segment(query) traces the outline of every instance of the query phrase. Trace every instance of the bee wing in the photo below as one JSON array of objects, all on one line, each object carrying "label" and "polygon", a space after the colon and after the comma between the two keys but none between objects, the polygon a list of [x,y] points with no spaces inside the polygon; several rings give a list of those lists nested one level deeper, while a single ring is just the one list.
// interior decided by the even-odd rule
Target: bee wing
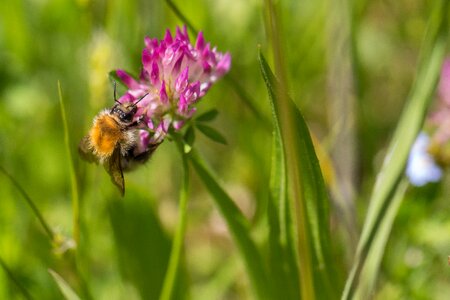
[{"label": "bee wing", "polygon": [[98,163],[98,159],[94,154],[90,145],[89,138],[89,136],[84,136],[86,137],[83,137],[79,144],[78,149],[79,154],[81,158],[89,162],[95,162],[96,164]]},{"label": "bee wing", "polygon": [[121,147],[117,146],[109,160],[104,163],[105,170],[107,171],[110,176],[112,181],[119,189],[121,193],[121,196],[124,196],[125,188],[125,186],[123,174],[121,163],[121,157],[120,148]]},{"label": "bee wing", "polygon": [[122,170],[125,172],[130,171],[136,168],[136,167],[145,163],[149,160],[153,153],[156,149],[162,142],[159,142],[161,143],[150,145],[149,145],[148,149],[142,153],[139,154],[134,156],[126,156],[121,158],[121,162]]}]

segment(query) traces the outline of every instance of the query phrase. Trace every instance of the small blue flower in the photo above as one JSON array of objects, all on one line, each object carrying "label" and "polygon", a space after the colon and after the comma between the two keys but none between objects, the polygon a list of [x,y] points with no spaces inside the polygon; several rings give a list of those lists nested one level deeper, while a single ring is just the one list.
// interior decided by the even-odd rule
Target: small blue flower
[{"label": "small blue flower", "polygon": [[422,186],[428,183],[432,182],[436,182],[440,180],[442,176],[443,172],[441,168],[437,165],[433,158],[427,151],[429,144],[429,138],[427,134],[423,132],[421,132],[416,139],[411,149],[408,160],[406,170],[406,174],[410,181],[412,185],[418,186]]}]

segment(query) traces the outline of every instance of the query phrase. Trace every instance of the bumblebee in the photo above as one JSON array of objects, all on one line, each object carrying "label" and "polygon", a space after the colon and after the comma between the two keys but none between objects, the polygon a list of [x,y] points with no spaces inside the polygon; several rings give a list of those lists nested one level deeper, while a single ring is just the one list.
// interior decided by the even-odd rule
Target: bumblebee
[{"label": "bumblebee", "polygon": [[159,144],[151,145],[141,153],[137,153],[139,140],[139,129],[142,119],[134,120],[137,109],[137,103],[143,99],[145,95],[135,102],[122,104],[117,100],[116,93],[116,84],[114,84],[114,99],[116,103],[111,109],[106,109],[102,111],[94,118],[92,126],[87,135],[82,138],[78,148],[80,156],[85,160],[89,162],[101,163],[110,176],[112,181],[119,189],[122,196],[124,195],[125,187],[123,172],[131,170],[137,165],[145,163],[150,157]]}]

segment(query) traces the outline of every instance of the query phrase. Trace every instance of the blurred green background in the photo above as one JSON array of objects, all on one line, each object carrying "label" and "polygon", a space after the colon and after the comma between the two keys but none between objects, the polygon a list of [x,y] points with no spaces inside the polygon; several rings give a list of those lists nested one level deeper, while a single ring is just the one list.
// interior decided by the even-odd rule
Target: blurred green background
[{"label": "blurred green background", "polygon": [[[5,266],[0,272],[0,299],[23,299],[23,293],[7,274],[6,269],[37,299],[60,299],[62,295],[47,269],[53,269],[84,295],[96,299],[154,299],[159,293],[167,265],[173,233],[177,220],[177,204],[181,173],[181,161],[172,142],[166,140],[146,166],[126,175],[127,194],[122,200],[103,168],[78,160],[77,143],[87,132],[93,118],[101,109],[112,105],[112,85],[107,72],[120,68],[138,74],[144,36],[162,38],[166,28],[173,30],[182,23],[164,1],[113,0],[109,1],[19,0],[0,2],[0,164],[25,189],[53,229],[67,237],[72,236],[72,213],[69,157],[66,152],[57,85],[60,80],[68,121],[71,149],[79,182],[81,205],[81,239],[76,260],[68,254],[58,254],[22,196],[7,177],[0,173],[0,257]],[[360,229],[375,176],[412,83],[431,2],[423,0],[344,1],[350,8],[347,14],[339,12],[332,0],[279,1],[283,32],[282,39],[290,94],[302,111],[323,152],[323,170],[325,174],[338,173],[338,178],[326,175],[327,183],[350,195],[356,206],[354,217]],[[250,96],[261,117],[257,117],[242,100],[227,79],[219,81],[199,104],[199,112],[217,107],[221,116],[212,124],[227,138],[228,146],[220,145],[198,135],[197,146],[219,176],[223,185],[254,225],[254,236],[261,244],[266,230],[262,214],[267,200],[271,142],[270,114],[266,90],[260,74],[257,58],[258,44],[266,53],[270,53],[264,25],[263,0],[194,0],[187,3],[176,1],[178,7],[219,51],[230,51],[233,60],[230,75]],[[447,178],[441,183],[409,190],[390,238],[375,295],[378,299],[444,299],[450,292],[447,257],[450,253],[450,186]],[[189,216],[179,291],[190,294],[192,299],[249,299],[251,295],[244,267],[228,234],[224,223],[201,183],[193,176],[188,206]],[[341,258],[347,265],[354,252],[354,233],[345,232],[345,226],[337,226]],[[335,151],[339,141],[339,120],[336,115],[353,117],[347,152]],[[341,81],[348,83],[343,93],[354,101],[340,107],[333,104]],[[345,184],[339,179],[342,171],[348,180]],[[335,211],[332,221],[339,222],[340,216]],[[326,158],[329,154],[336,163],[330,163]],[[341,56],[348,65],[339,64]]]}]

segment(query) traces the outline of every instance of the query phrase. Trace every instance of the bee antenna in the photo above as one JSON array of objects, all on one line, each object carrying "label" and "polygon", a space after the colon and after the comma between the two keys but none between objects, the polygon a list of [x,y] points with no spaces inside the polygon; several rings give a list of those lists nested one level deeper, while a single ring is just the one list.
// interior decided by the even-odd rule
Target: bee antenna
[{"label": "bee antenna", "polygon": [[149,94],[147,93],[144,95],[138,100],[132,105],[135,106]]}]

